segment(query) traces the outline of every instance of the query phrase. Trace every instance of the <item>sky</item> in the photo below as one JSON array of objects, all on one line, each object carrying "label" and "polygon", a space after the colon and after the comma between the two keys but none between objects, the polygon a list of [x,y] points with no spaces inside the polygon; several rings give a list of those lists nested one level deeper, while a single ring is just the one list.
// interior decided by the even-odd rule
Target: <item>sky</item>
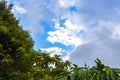
[{"label": "sky", "polygon": [[120,0],[7,0],[8,4],[13,3],[14,5],[12,11],[17,19],[20,20],[20,26],[22,26],[24,30],[28,30],[35,43],[34,48],[36,50],[41,50],[48,53],[52,56],[55,54],[61,55],[62,59],[65,60],[69,60],[75,64],[76,64],[80,66],[84,66],[84,64],[88,64],[86,65],[91,66],[95,65],[94,59],[98,58],[106,65],[112,67],[118,67],[120,68],[120,20]]}]

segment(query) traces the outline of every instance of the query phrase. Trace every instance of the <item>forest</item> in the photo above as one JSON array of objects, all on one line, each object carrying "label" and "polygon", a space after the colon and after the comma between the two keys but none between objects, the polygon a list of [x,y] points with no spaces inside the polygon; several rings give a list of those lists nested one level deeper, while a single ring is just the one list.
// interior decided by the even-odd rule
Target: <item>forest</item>
[{"label": "forest", "polygon": [[105,66],[101,61],[102,60],[96,59],[95,61],[96,65],[92,67],[87,66],[87,64],[84,65],[86,66],[81,67],[77,66],[77,65],[72,63],[69,61],[63,61],[60,56],[61,55],[55,55],[52,57],[51,58],[50,54],[40,51],[34,50],[33,45],[34,47],[34,42],[28,31],[22,29],[22,28],[19,24],[19,20],[16,19],[11,11],[13,4],[7,5],[7,2],[3,0],[1,1],[0,2],[0,80],[120,80],[120,69],[118,68],[110,68],[109,66]]}]

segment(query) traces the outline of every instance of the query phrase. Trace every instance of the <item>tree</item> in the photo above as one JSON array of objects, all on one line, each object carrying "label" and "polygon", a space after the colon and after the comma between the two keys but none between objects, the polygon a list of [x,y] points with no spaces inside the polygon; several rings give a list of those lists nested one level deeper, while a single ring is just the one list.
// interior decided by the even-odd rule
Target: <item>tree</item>
[{"label": "tree", "polygon": [[0,78],[9,80],[10,79],[14,77],[12,76],[22,76],[23,72],[27,72],[30,68],[30,67],[32,64],[30,57],[31,57],[33,51],[32,46],[33,48],[33,41],[28,32],[28,31],[23,30],[21,26],[19,26],[19,21],[17,20],[16,19],[12,13],[11,14],[11,9],[13,5],[12,4],[8,5],[6,5],[6,1],[2,1],[4,0],[0,1]]},{"label": "tree", "polygon": [[70,67],[70,62],[69,61],[65,61],[65,62],[61,59],[59,55],[55,55],[52,57],[48,54],[41,52],[36,51],[36,53],[34,57],[34,61],[33,72],[34,77],[32,77],[36,79],[35,80],[43,79],[44,80],[44,79],[51,80],[66,80],[66,78],[65,78],[69,71],[68,72],[68,67]]}]

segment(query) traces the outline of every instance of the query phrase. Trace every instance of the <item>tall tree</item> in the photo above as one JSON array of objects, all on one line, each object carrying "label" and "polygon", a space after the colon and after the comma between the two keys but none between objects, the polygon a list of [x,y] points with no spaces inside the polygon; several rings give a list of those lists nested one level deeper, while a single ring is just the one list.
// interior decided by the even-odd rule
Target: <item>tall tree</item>
[{"label": "tall tree", "polygon": [[6,79],[8,80],[14,76],[19,74],[19,76],[22,75],[20,72],[24,72],[29,69],[30,65],[31,66],[30,64],[32,64],[31,61],[30,57],[31,57],[33,51],[32,46],[33,48],[33,41],[28,32],[28,31],[23,30],[21,26],[19,26],[19,22],[14,16],[12,12],[11,14],[11,9],[13,5],[12,4],[8,5],[7,6],[6,1],[2,0],[1,2],[0,0],[0,78]]}]

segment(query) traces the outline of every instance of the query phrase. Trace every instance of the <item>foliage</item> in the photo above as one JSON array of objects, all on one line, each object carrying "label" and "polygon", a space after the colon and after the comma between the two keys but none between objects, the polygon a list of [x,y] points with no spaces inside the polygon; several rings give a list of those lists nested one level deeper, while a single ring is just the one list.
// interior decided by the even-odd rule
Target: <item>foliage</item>
[{"label": "foliage", "polygon": [[102,63],[98,58],[95,62],[96,62],[96,66],[90,68],[88,67],[87,66],[78,68],[79,67],[74,67],[71,74],[70,75],[68,80],[119,80],[119,74],[113,70],[114,69],[107,67],[109,66],[106,66],[103,64]]},{"label": "foliage", "polygon": [[[32,39],[29,34],[28,31],[24,31],[19,25],[19,21],[17,20],[16,19],[12,13],[11,12],[12,4],[7,6],[5,1],[1,0],[3,1],[0,1],[0,78],[9,80],[10,79],[16,79],[15,77],[22,76],[23,78],[23,74],[27,74],[27,70],[28,72],[29,70],[32,66],[31,58],[33,53],[33,48],[32,50],[33,44],[33,43]],[[14,75],[14,78],[13,77]]]}]

